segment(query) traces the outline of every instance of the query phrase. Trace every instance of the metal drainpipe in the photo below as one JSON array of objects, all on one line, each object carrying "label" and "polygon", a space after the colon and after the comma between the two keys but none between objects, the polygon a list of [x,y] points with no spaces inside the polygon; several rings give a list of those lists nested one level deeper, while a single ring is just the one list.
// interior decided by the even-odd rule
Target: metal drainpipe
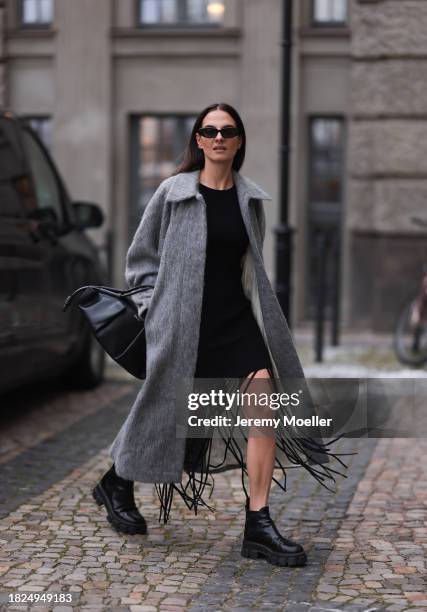
[{"label": "metal drainpipe", "polygon": [[275,229],[276,239],[276,293],[283,312],[287,320],[289,328],[291,325],[291,311],[290,307],[291,287],[292,235],[293,229],[288,226],[289,204],[289,172],[290,150],[290,118],[291,84],[292,11],[293,5],[292,0],[283,0],[283,37],[281,43],[282,48],[281,111],[281,135],[280,158],[280,213],[279,222]]}]

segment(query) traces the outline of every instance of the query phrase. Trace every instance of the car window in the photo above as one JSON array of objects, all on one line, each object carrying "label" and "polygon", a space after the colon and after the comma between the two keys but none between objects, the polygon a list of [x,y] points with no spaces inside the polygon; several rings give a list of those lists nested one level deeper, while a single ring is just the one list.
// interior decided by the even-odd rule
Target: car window
[{"label": "car window", "polygon": [[29,130],[24,130],[23,135],[24,144],[27,154],[28,161],[32,172],[37,198],[39,208],[46,208],[50,207],[54,209],[58,216],[58,221],[63,222],[62,196],[57,178],[51,166],[44,151]]},{"label": "car window", "polygon": [[22,217],[24,213],[25,202],[28,194],[24,186],[28,186],[28,172],[25,165],[24,155],[19,143],[15,126],[10,119],[4,117],[0,117],[0,217]]}]

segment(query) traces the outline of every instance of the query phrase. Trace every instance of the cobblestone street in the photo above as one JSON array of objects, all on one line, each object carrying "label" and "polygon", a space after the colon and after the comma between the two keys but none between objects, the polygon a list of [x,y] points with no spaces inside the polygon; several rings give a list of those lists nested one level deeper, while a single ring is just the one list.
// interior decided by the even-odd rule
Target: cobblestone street
[{"label": "cobblestone street", "polygon": [[162,610],[227,610],[276,609],[288,612],[346,610],[427,610],[426,559],[427,537],[426,507],[427,467],[425,461],[427,441],[423,439],[340,439],[336,450],[347,453],[348,478],[338,478],[336,494],[327,491],[301,468],[288,470],[287,493],[274,486],[270,498],[271,513],[282,533],[303,543],[309,558],[304,568],[282,568],[240,557],[240,550],[244,516],[244,499],[238,471],[217,474],[211,501],[216,513],[201,509],[196,518],[176,496],[168,525],[158,524],[159,501],[152,486],[136,483],[136,500],[148,523],[149,535],[120,535],[110,528],[103,509],[96,507],[91,494],[93,485],[110,465],[107,449],[138,391],[138,384],[110,370],[107,382],[93,392],[72,393],[53,388],[35,388],[28,405],[28,390],[6,395],[0,436],[1,502],[0,539],[0,592],[5,593],[40,591],[74,593],[73,603],[50,607],[1,604],[0,609],[149,611]]}]

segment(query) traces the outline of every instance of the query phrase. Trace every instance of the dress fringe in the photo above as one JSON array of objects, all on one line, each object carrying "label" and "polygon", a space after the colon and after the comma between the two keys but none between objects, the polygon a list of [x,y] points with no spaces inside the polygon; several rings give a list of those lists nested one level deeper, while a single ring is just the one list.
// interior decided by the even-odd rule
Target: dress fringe
[{"label": "dress fringe", "polygon": [[[208,503],[204,497],[207,490],[207,500],[211,499],[215,484],[213,475],[233,469],[240,469],[242,488],[247,499],[249,497],[245,483],[245,478],[248,474],[243,452],[234,436],[231,428],[226,436],[222,428],[218,428],[224,447],[222,459],[216,465],[212,460],[212,453],[213,437],[203,438],[187,438],[187,448],[192,451],[194,456],[185,462],[183,478],[180,483],[168,483],[154,484],[160,502],[159,521],[167,525],[170,515],[174,494],[179,495],[189,510],[193,510],[197,517],[199,507],[203,507],[214,513],[215,508]],[[314,438],[285,436],[283,428],[276,431],[276,453],[274,470],[281,469],[282,475],[280,480],[273,476],[272,481],[286,493],[287,479],[286,470],[299,467],[303,467],[324,487],[330,491],[335,492],[324,481],[329,480],[335,483],[338,476],[347,478],[347,474],[339,470],[318,462],[316,455],[322,454],[328,456],[327,463],[332,459],[338,462],[344,469],[349,468],[340,457],[356,454],[357,453],[334,453],[329,447],[345,436],[342,434],[327,442],[320,442]],[[277,450],[284,454],[291,465],[284,466],[277,455]],[[248,378],[244,377],[239,379],[239,387]],[[255,375],[255,371],[248,381],[245,391]],[[234,462],[226,462],[230,454]],[[270,378],[273,378],[272,370],[268,368]],[[248,437],[242,433],[243,438],[247,444]]]}]

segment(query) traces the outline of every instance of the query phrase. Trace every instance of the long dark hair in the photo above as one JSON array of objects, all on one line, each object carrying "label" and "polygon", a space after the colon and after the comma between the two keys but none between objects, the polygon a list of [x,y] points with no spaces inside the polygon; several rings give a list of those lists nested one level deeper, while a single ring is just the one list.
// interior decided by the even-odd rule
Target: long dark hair
[{"label": "long dark hair", "polygon": [[191,135],[184,152],[184,159],[172,175],[182,172],[190,172],[197,169],[203,169],[205,162],[205,158],[203,150],[198,147],[196,138],[196,134],[201,126],[204,118],[208,113],[214,110],[222,110],[228,113],[235,121],[236,125],[240,132],[242,143],[240,147],[237,151],[233,160],[232,167],[234,170],[239,171],[244,162],[246,143],[246,134],[242,120],[238,112],[230,105],[226,103],[214,103],[203,109],[196,119],[192,129]]}]

